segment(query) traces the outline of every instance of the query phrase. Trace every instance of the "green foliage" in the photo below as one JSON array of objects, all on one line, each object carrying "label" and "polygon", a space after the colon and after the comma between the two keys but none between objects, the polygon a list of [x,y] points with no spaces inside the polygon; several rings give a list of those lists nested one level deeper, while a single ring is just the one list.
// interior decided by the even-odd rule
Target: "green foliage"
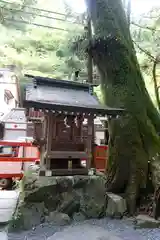
[{"label": "green foliage", "polygon": [[[30,0],[18,1],[18,0],[7,5],[0,1],[0,9],[2,10],[1,33],[0,46],[1,62],[1,66],[12,64],[19,66],[22,70],[22,72],[28,72],[34,74],[52,76],[65,79],[70,77],[73,72],[78,69],[82,69],[82,72],[86,71],[85,62],[74,54],[71,48],[74,37],[83,31],[83,26],[78,24],[74,24],[62,21],[55,20],[55,18],[67,19],[69,15],[58,15],[46,13],[34,9],[43,8],[45,3],[42,4],[43,1]],[[52,29],[32,27],[27,24],[22,24],[22,22],[16,22],[16,20],[21,21],[30,21],[33,23],[39,23],[47,26],[58,27],[66,29],[70,31],[60,31]],[[50,1],[52,9],[48,9],[55,12],[56,8],[58,12],[64,12],[65,5],[62,6],[62,3],[53,4]],[[37,13],[43,16],[50,16],[52,19],[37,16]],[[5,19],[13,19],[12,23],[11,23]],[[69,7],[66,14],[69,14]],[[26,14],[26,10],[30,14]]]},{"label": "green foliage", "polygon": [[[149,91],[150,95],[152,99],[155,103],[156,104],[155,98],[155,94],[153,84],[153,72],[152,74],[153,66],[153,62],[155,57],[160,54],[160,43],[159,39],[160,29],[159,20],[160,12],[160,8],[152,8],[151,11],[147,13],[143,16],[137,21],[136,19],[133,19],[133,24],[135,21],[138,25],[132,24],[131,27],[131,31],[132,35],[135,45],[137,53],[137,55],[141,68],[143,75],[145,79],[146,86]],[[160,85],[160,65],[157,65],[157,73],[156,71],[158,85]]]},{"label": "green foliage", "polygon": [[[42,0],[16,0],[6,4],[0,0],[1,37],[0,40],[0,61],[1,67],[7,65],[14,64],[21,68],[23,73],[28,73],[46,76],[52,76],[65,79],[69,79],[75,70],[81,70],[80,75],[81,79],[87,79],[86,59],[87,57],[86,52],[89,43],[86,36],[86,29],[80,24],[75,24],[37,16],[37,14],[69,20],[75,22],[83,23],[83,25],[86,18],[85,14],[81,15],[78,15],[72,11],[71,7],[62,1],[53,4],[53,0],[48,0],[48,5],[46,5],[46,1]],[[148,52],[155,57],[159,50],[159,31],[160,26],[159,9],[154,9],[147,14],[148,18],[143,17],[142,16],[138,22],[137,19],[132,19],[141,26],[152,28],[157,31],[152,31],[146,28],[141,28],[131,24],[131,31],[133,38],[137,45]],[[154,100],[154,91],[152,77],[152,60],[146,53],[142,51],[136,45],[137,56],[148,88],[153,100]],[[34,27],[27,24],[23,24],[19,22],[15,22],[15,20],[24,21],[67,29],[69,31],[60,31],[52,29]],[[58,15],[50,13],[44,13],[33,8],[38,8],[65,13],[65,16]],[[101,96],[100,87],[95,90],[100,98]],[[12,19],[12,21],[8,21],[5,19]],[[159,75],[160,71],[158,69],[157,74]],[[26,14],[27,11],[31,14]]]},{"label": "green foliage", "polygon": [[33,21],[35,16],[35,13],[38,11],[33,10],[29,11],[29,15],[27,12],[29,6],[35,5],[37,1],[35,0],[29,0],[17,1],[19,0],[7,2],[2,0],[1,2],[0,0],[0,22],[8,29],[15,29],[19,30],[24,31],[26,30],[26,26],[24,23],[23,25],[19,22],[22,21]]}]

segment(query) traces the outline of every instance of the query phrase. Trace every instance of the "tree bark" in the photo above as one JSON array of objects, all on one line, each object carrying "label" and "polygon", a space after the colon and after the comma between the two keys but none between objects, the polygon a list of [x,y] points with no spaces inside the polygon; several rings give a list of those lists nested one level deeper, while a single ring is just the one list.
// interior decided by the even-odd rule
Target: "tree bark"
[{"label": "tree bark", "polygon": [[[92,55],[94,62],[98,67],[101,78],[101,86],[104,99],[104,103],[112,107],[118,107],[125,108],[127,112],[125,116],[122,116],[117,119],[109,119],[109,126],[110,137],[109,144],[109,168],[107,169],[108,179],[107,186],[109,191],[116,193],[125,193],[128,204],[129,213],[133,214],[136,206],[136,200],[141,188],[146,188],[148,173],[148,161],[155,159],[154,156],[159,152],[159,138],[156,132],[160,130],[160,118],[158,113],[152,102],[146,89],[144,81],[141,74],[134,47],[132,41],[126,16],[122,4],[121,0],[87,0],[88,11],[92,20],[95,34],[92,45]],[[151,171],[155,176],[155,164]],[[156,178],[154,175],[154,181]]]},{"label": "tree bark", "polygon": [[160,58],[159,54],[158,54],[153,63],[153,71],[152,69],[153,76],[153,80],[155,93],[158,109],[160,112],[160,102],[159,91],[159,87],[157,82],[156,71],[157,66],[160,62]]}]

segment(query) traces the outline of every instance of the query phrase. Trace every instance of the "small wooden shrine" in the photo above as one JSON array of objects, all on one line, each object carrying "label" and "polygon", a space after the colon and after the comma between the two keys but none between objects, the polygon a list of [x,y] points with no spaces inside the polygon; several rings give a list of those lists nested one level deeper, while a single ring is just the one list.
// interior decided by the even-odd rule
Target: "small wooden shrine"
[{"label": "small wooden shrine", "polygon": [[[29,121],[33,120],[33,111],[43,114],[39,121],[34,123],[35,129],[35,139],[40,146],[41,162],[41,166],[40,175],[46,176],[59,175],[67,175],[88,174],[88,170],[93,164],[93,158],[92,153],[94,142],[94,118],[97,116],[116,116],[121,114],[123,110],[121,109],[114,109],[101,105],[93,93],[93,85],[69,81],[59,80],[34,76],[26,75],[31,80],[25,88],[25,97],[23,105],[26,109],[26,114]],[[82,167],[81,163],[82,159],[86,161],[86,165]]]}]

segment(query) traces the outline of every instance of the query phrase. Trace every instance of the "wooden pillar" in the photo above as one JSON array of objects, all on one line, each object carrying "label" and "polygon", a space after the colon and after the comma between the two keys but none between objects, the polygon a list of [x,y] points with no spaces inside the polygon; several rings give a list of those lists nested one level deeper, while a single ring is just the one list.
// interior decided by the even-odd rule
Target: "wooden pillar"
[{"label": "wooden pillar", "polygon": [[71,141],[75,141],[74,140],[75,133],[74,135],[75,129],[74,130],[75,124],[75,116],[68,116],[67,119],[67,123],[70,127],[71,128],[69,140]]},{"label": "wooden pillar", "polygon": [[52,130],[53,122],[53,114],[51,113],[49,113],[47,117],[47,129],[46,133],[47,131],[47,136],[46,141],[47,139],[46,148],[46,166],[47,170],[50,170],[51,165],[50,162],[50,158],[47,156],[49,155],[51,151],[52,141],[52,132],[53,128]]},{"label": "wooden pillar", "polygon": [[54,139],[55,141],[56,137],[56,129],[57,121],[57,117],[55,114],[52,119],[52,141]]},{"label": "wooden pillar", "polygon": [[79,133],[78,134],[80,138],[81,142],[84,142],[83,135],[83,123],[84,119],[83,115],[79,115],[81,116],[78,116],[78,121]]},{"label": "wooden pillar", "polygon": [[89,116],[88,119],[88,130],[87,145],[88,161],[87,167],[90,168],[92,167],[93,154],[92,150],[93,152],[93,133],[94,135],[93,122],[94,121],[93,118],[94,120],[93,116]]},{"label": "wooden pillar", "polygon": [[[45,115],[43,120],[42,127],[42,137],[45,141],[47,137],[47,131],[46,133],[47,129],[47,115]],[[44,143],[41,147],[40,154],[40,163],[41,167],[45,167],[45,151],[46,143],[44,146]]]},{"label": "wooden pillar", "polygon": [[95,132],[94,121],[94,117],[93,115],[92,122],[92,152],[91,167],[94,168],[95,168],[95,163],[94,159],[95,155]]}]

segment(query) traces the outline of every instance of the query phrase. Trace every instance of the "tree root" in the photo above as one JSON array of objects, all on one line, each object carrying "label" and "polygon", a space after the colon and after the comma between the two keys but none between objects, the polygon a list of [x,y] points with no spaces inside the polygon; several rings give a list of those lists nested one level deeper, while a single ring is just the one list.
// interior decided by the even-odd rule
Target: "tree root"
[{"label": "tree root", "polygon": [[[114,173],[113,175],[111,171],[110,175],[112,176],[107,183],[106,186],[108,192],[112,192],[116,194],[116,193],[118,194],[119,193],[123,193],[128,182],[129,174],[128,168],[129,170],[129,165],[128,160],[125,165],[125,163],[121,164],[119,164],[119,165],[116,169],[115,175]],[[127,170],[128,171],[124,171],[124,165]]]}]

